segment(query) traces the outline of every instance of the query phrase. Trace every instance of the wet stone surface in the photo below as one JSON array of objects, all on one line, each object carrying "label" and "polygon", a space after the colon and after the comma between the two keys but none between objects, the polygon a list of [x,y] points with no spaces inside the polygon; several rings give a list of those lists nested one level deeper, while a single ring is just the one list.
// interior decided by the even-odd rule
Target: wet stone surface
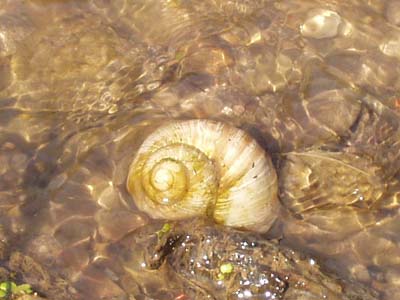
[{"label": "wet stone surface", "polygon": [[[363,288],[355,283],[341,281],[321,268],[314,259],[295,252],[279,245],[278,241],[274,240],[270,241],[262,240],[257,235],[241,232],[220,227],[214,227],[197,220],[186,223],[172,224],[170,231],[161,237],[153,233],[147,228],[136,234],[147,238],[139,239],[132,237],[127,237],[122,243],[125,250],[122,256],[125,269],[129,272],[137,272],[141,269],[145,273],[153,269],[160,270],[161,274],[167,272],[171,269],[178,273],[181,281],[188,286],[185,290],[185,297],[199,299],[212,297],[214,299],[241,299],[245,298],[258,299],[352,299],[357,296],[361,299],[377,299],[376,294]],[[142,246],[142,258],[143,262],[140,266],[135,264],[129,249],[137,249]]]}]

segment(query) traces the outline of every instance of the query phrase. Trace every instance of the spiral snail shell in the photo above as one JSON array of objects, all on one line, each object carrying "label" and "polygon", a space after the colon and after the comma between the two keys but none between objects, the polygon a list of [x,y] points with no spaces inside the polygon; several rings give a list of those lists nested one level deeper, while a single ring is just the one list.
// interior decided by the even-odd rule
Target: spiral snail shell
[{"label": "spiral snail shell", "polygon": [[277,176],[270,158],[252,137],[242,130],[225,124],[208,120],[190,120],[186,121],[175,121],[157,129],[145,140],[137,152],[130,166],[127,182],[127,188],[138,208],[154,218],[161,219],[178,220],[198,216],[212,217],[219,224],[261,232],[267,231],[275,220],[279,206],[277,195]]}]

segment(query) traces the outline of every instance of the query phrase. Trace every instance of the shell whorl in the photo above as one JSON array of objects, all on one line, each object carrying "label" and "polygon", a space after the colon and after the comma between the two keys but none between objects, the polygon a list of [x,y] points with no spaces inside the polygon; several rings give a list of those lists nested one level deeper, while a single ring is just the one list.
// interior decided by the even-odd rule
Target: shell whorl
[{"label": "shell whorl", "polygon": [[154,218],[177,220],[198,216],[210,216],[218,223],[229,226],[262,232],[268,230],[276,217],[279,204],[277,197],[277,176],[270,158],[252,137],[242,130],[226,124],[207,120],[173,121],[155,130],[143,143],[137,152],[129,170],[127,182],[127,188],[139,209],[145,212]]}]

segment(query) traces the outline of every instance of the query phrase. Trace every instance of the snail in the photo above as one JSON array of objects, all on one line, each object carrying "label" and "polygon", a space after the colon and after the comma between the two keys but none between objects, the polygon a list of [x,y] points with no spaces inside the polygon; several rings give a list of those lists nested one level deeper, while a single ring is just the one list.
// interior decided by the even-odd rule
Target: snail
[{"label": "snail", "polygon": [[261,232],[266,232],[275,220],[279,209],[277,175],[270,158],[260,145],[248,134],[242,130],[226,124],[209,120],[195,119],[196,120],[174,121],[158,128],[146,138],[138,150],[129,168],[127,180],[127,189],[139,210],[156,219],[180,220],[201,216],[212,218],[216,223],[232,227]]}]

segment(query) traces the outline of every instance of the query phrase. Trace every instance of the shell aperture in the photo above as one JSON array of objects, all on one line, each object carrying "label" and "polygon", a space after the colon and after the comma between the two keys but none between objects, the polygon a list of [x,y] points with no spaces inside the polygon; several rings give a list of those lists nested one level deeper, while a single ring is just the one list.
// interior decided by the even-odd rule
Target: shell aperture
[{"label": "shell aperture", "polygon": [[138,208],[154,218],[161,219],[179,220],[199,216],[211,217],[219,224],[261,232],[267,231],[275,220],[279,206],[277,195],[277,176],[270,158],[252,137],[242,130],[229,125],[208,120],[174,121],[160,127],[147,137],[137,152],[130,167],[127,182],[127,188]]}]

